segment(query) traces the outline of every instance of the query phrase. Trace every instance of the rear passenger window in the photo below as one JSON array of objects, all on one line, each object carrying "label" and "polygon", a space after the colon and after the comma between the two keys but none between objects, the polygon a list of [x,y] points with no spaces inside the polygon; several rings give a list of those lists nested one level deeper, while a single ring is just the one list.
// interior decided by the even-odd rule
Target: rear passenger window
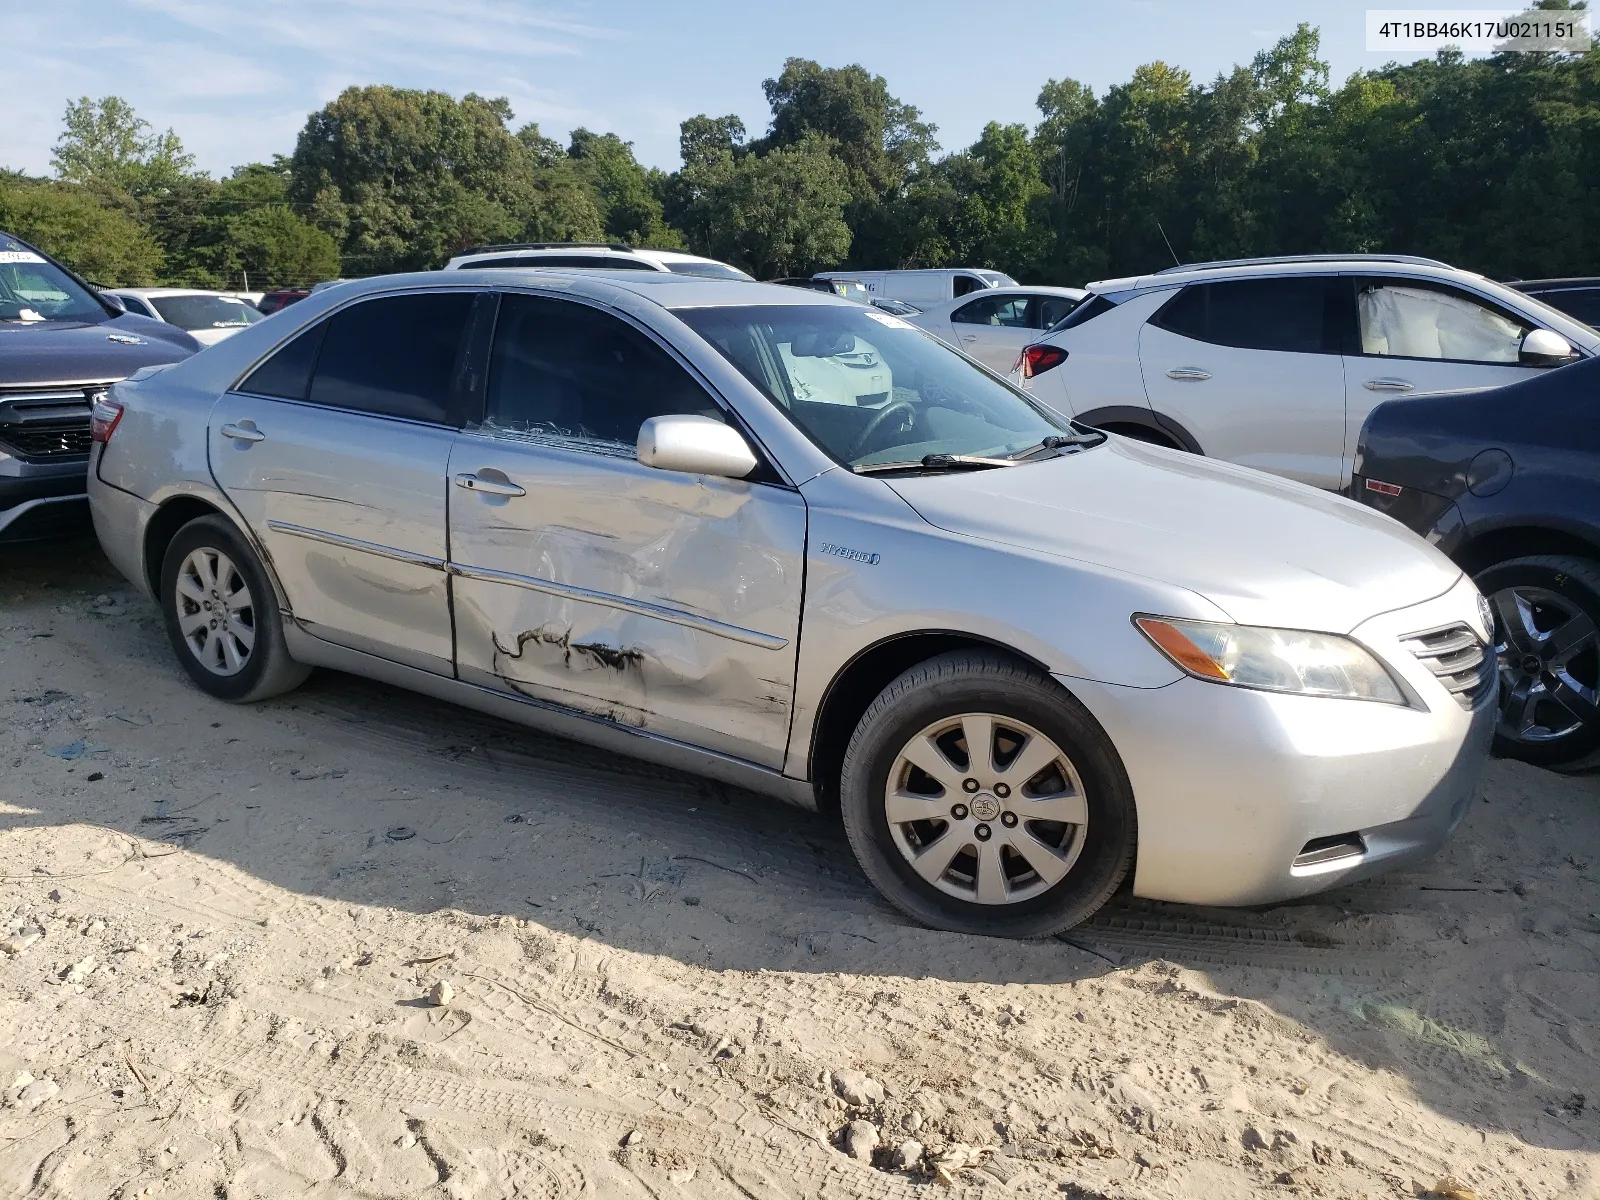
[{"label": "rear passenger window", "polygon": [[357,303],[329,318],[308,397],[315,404],[433,423],[446,423],[454,375],[475,294],[464,291],[386,297]]},{"label": "rear passenger window", "polygon": [[1184,337],[1220,345],[1259,350],[1306,353],[1339,353],[1340,339],[1336,326],[1340,311],[1334,288],[1337,279],[1301,277],[1228,281],[1186,286],[1151,319],[1151,324]]},{"label": "rear passenger window", "polygon": [[986,297],[975,300],[957,309],[952,313],[951,320],[958,323],[1023,328],[1030,327],[1027,316],[1028,296],[1013,296]]},{"label": "rear passenger window", "polygon": [[247,377],[237,390],[258,395],[303,401],[307,398],[311,376],[322,340],[327,328],[327,322],[322,322],[299,335],[276,352]]},{"label": "rear passenger window", "polygon": [[510,293],[502,298],[490,363],[487,394],[487,426],[507,431],[589,441],[609,450],[633,452],[641,424],[652,416],[692,413],[725,420],[720,407],[686,370],[647,337],[615,317],[578,303]]},{"label": "rear passenger window", "polygon": [[1029,323],[1038,328],[1049,329],[1068,316],[1080,302],[1069,297],[1043,296],[1037,300],[1037,318]]}]

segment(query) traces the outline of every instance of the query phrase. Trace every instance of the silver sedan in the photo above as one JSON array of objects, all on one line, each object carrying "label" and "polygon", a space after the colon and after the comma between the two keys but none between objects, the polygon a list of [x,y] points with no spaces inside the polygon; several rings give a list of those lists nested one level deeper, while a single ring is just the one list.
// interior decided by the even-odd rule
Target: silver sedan
[{"label": "silver sedan", "polygon": [[223,701],[250,702],[294,688],[314,666],[353,672],[757,790],[840,818],[866,875],[896,907],[931,926],[990,935],[1041,936],[1084,920],[1126,883],[1137,896],[1210,904],[1252,904],[1306,894],[1432,851],[1464,815],[1493,726],[1495,680],[1480,595],[1449,561],[1387,518],[1304,486],[1074,426],[895,315],[807,291],[650,274],[500,271],[396,276],[339,284],[185,362],[120,383],[96,409],[90,495],[98,535],[113,563],[160,605],[176,656],[199,687]]}]

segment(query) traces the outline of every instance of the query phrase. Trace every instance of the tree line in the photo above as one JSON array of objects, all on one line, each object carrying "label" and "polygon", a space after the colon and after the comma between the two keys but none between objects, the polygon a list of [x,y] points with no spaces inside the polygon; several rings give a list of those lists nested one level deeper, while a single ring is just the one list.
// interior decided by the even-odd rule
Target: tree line
[{"label": "tree line", "polygon": [[681,168],[670,173],[642,166],[620,136],[576,129],[565,145],[514,119],[506,99],[377,86],[353,87],[309,117],[291,153],[214,178],[196,169],[175,131],[157,133],[118,97],[69,103],[50,179],[0,171],[0,227],[39,244],[99,283],[269,287],[436,266],[470,245],[525,241],[585,241],[686,249],[740,265],[761,279],[822,269],[959,265],[997,268],[1027,282],[1072,284],[1190,261],[1279,253],[1402,252],[1428,255],[1501,278],[1600,273],[1600,230],[1591,219],[1600,182],[1600,54],[1499,54],[1471,61],[1448,49],[1429,60],[1356,73],[1335,88],[1315,29],[1303,25],[1250,62],[1203,84],[1178,67],[1154,61],[1100,95],[1073,79],[1048,80],[1039,93],[1036,125],[990,123],[970,147],[941,155],[935,127],[859,64],[833,68],[795,57],[763,85],[772,119],[754,138],[737,116],[695,116],[680,125]]}]

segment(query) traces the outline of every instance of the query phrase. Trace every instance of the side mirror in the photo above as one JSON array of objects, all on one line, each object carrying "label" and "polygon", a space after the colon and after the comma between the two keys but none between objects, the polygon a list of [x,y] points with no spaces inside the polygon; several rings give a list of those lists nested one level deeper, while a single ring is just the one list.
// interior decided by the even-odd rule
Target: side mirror
[{"label": "side mirror", "polygon": [[1524,365],[1543,367],[1559,366],[1572,361],[1577,355],[1570,343],[1560,335],[1547,329],[1534,329],[1525,336],[1520,346],[1519,361]]},{"label": "side mirror", "polygon": [[100,302],[109,310],[113,311],[113,315],[122,315],[128,313],[127,305],[121,297],[113,293],[105,291],[100,291],[96,294]]},{"label": "side mirror", "polygon": [[636,444],[636,458],[642,464],[656,469],[737,479],[744,478],[757,468],[758,460],[739,431],[720,421],[698,415],[666,415],[649,418],[641,425]]}]

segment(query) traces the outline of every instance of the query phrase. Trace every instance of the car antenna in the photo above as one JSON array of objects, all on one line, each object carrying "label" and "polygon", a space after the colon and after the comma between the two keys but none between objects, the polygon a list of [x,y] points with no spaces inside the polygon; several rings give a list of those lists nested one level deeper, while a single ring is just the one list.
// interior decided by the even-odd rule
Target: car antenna
[{"label": "car antenna", "polygon": [[1158,229],[1168,250],[1174,261],[1175,266],[1180,267],[1183,265],[1176,254],[1160,222],[1158,220],[1156,223]]}]

